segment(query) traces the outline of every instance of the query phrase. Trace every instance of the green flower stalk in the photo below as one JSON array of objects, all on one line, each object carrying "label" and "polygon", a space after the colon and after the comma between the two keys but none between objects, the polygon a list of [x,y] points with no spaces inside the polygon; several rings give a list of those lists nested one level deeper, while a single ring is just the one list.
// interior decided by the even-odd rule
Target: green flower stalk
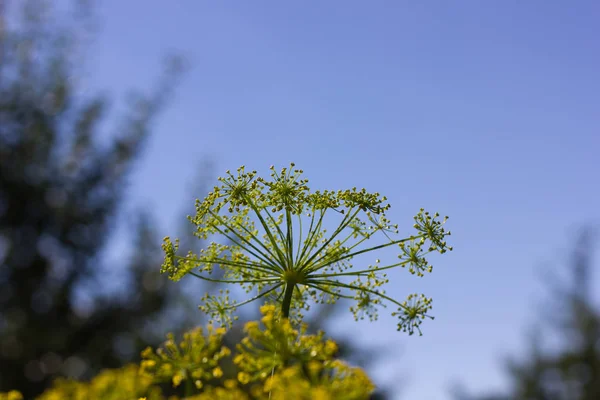
[{"label": "green flower stalk", "polygon": [[[234,302],[227,291],[222,291],[219,296],[205,295],[199,308],[221,324],[228,325],[234,320],[237,307],[260,299],[278,305],[282,316],[289,319],[291,311],[298,315],[309,308],[311,302],[316,304],[333,303],[341,298],[355,301],[351,309],[356,319],[377,319],[377,308],[392,304],[398,309],[392,315],[399,317],[398,330],[421,334],[420,325],[425,318],[430,318],[431,299],[421,295],[411,294],[406,301],[400,302],[387,295],[382,287],[388,282],[387,271],[396,268],[407,268],[410,273],[421,277],[433,269],[425,257],[432,252],[443,253],[453,249],[445,242],[450,233],[443,226],[447,219],[439,220],[439,214],[431,214],[421,209],[415,217],[414,232],[409,237],[397,238],[399,225],[392,225],[384,213],[391,207],[379,193],[369,193],[365,190],[310,191],[307,180],[301,178],[303,171],[295,169],[293,164],[278,173],[272,165],[270,179],[257,176],[256,171],[246,172],[242,165],[234,176],[230,171],[204,200],[196,202],[196,215],[188,218],[196,226],[195,235],[204,241],[219,237],[226,243],[213,241],[198,254],[178,255],[179,242],[166,237],[163,244],[165,259],[161,270],[175,281],[188,274],[207,281],[240,285],[253,296],[244,301]],[[386,248],[396,248],[399,252],[394,263],[382,264],[378,258],[374,264],[355,269],[352,260]],[[216,266],[223,271],[219,278],[211,276]],[[333,230],[326,229],[331,223],[338,224]]]}]

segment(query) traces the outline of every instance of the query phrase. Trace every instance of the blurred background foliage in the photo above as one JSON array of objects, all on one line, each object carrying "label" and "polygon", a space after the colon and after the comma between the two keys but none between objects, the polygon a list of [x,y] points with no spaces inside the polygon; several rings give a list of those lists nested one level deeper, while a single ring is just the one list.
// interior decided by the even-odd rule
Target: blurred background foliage
[{"label": "blurred background foliage", "polygon": [[[597,240],[597,236],[592,226],[581,229],[566,267],[566,277],[559,275],[549,275],[547,270],[544,275],[552,277],[548,282],[549,295],[538,314],[540,318],[532,328],[528,340],[529,352],[511,358],[506,361],[505,366],[509,380],[509,386],[502,393],[471,395],[458,386],[454,394],[456,400],[591,400],[600,399],[600,311],[594,301],[593,273],[594,269],[593,255]],[[557,345],[547,346],[550,341],[558,342]]]},{"label": "blurred background foliage", "polygon": [[[188,279],[178,284],[170,283],[158,273],[161,261],[160,240],[151,213],[142,209],[137,215],[122,219],[122,205],[127,196],[128,178],[160,113],[167,105],[184,70],[181,57],[167,57],[163,74],[149,93],[131,92],[126,108],[116,120],[109,113],[109,100],[100,93],[87,93],[83,88],[86,56],[93,38],[95,23],[92,2],[82,1],[66,2],[67,23],[61,20],[51,1],[27,0],[0,3],[0,392],[18,388],[27,399],[39,394],[59,375],[86,380],[104,368],[113,368],[139,359],[139,352],[147,345],[157,346],[167,331],[180,332],[205,322],[194,303],[205,291],[219,289]],[[120,225],[133,223],[134,237],[127,245],[132,255],[109,263],[102,255]],[[374,352],[357,349],[347,338],[335,338],[340,345],[340,356],[363,365],[373,359]],[[213,172],[211,165],[205,162],[200,166],[198,186],[193,188],[193,197],[201,197]],[[308,322],[313,330],[325,327],[333,307],[313,314]],[[230,347],[238,339],[235,329],[228,339]],[[196,241],[184,241],[182,247],[202,246]],[[257,317],[257,310],[249,310],[244,320]],[[372,398],[386,398],[382,390]],[[232,376],[236,371],[228,370],[225,377]],[[187,223],[181,231],[190,233]]]}]

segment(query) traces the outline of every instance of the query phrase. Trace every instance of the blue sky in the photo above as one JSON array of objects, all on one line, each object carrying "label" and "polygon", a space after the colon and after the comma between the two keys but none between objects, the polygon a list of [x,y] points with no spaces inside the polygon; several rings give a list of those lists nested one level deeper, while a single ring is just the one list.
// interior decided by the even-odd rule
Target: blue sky
[{"label": "blue sky", "polygon": [[598,221],[600,154],[600,40],[600,4],[596,1],[375,1],[132,1],[102,0],[98,8],[102,28],[92,52],[89,85],[121,97],[128,88],[150,88],[159,75],[161,55],[174,48],[186,55],[191,66],[168,109],[163,113],[131,180],[129,208],[149,207],[157,216],[162,235],[175,234],[181,222],[181,207],[194,203],[189,193],[202,160],[214,159],[216,175],[243,164],[264,173],[269,165],[284,166],[293,160],[315,187],[336,189],[358,186],[387,195],[391,203],[390,218],[410,231],[411,217],[421,207],[449,215],[455,252],[436,260],[434,273],[421,280],[399,270],[387,291],[399,299],[416,290],[434,298],[435,321],[426,324],[424,337],[409,337],[395,331],[395,320],[384,313],[378,323],[354,323],[350,313],[340,316],[331,332],[352,332],[361,345],[383,344],[394,351],[371,373],[379,384],[396,384],[402,398],[432,400],[449,398],[449,385],[458,380],[474,391],[501,388],[505,381],[499,357],[523,349],[525,331],[532,321],[543,290],[539,282],[539,266],[559,266],[566,256],[579,224]]}]

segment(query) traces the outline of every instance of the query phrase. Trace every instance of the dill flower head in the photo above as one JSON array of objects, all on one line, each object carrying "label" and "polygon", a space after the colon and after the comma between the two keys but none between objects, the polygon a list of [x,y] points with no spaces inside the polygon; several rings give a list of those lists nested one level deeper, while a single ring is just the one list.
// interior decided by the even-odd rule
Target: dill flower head
[{"label": "dill flower head", "polygon": [[244,384],[256,381],[263,381],[271,374],[273,370],[294,365],[298,365],[304,368],[312,364],[321,364],[326,363],[334,357],[337,352],[337,345],[331,340],[323,340],[324,333],[320,332],[315,335],[306,335],[307,326],[303,323],[298,330],[293,328],[289,319],[278,318],[279,314],[274,305],[265,305],[261,307],[262,320],[263,330],[257,320],[246,323],[244,330],[247,335],[237,347],[237,354],[233,360],[240,370],[239,379]]},{"label": "dill flower head", "polygon": [[[210,240],[209,245],[198,253],[178,254],[178,240],[164,239],[163,248],[165,256],[161,271],[168,274],[171,279],[177,280],[188,274],[208,281],[240,285],[250,296],[244,301],[233,301],[228,290],[216,295],[205,295],[199,308],[216,322],[229,326],[234,319],[237,307],[258,300],[277,305],[285,319],[293,315],[297,321],[311,304],[328,304],[345,298],[354,302],[351,310],[356,319],[376,319],[380,308],[392,303],[398,310],[392,314],[399,317],[398,329],[409,333],[420,332],[419,326],[430,308],[431,299],[412,296],[401,302],[387,295],[383,287],[388,282],[387,271],[396,268],[406,268],[410,273],[421,277],[433,269],[426,257],[433,252],[443,254],[452,249],[445,241],[450,234],[444,227],[447,217],[440,221],[438,213],[433,214],[421,209],[414,218],[413,232],[400,238],[398,226],[389,221],[385,213],[390,207],[385,196],[362,189],[311,191],[300,170],[293,163],[277,172],[272,165],[270,178],[259,177],[256,171],[249,172],[242,166],[234,173],[228,171],[204,200],[196,202],[196,214],[188,219],[195,227],[195,235],[202,240]],[[354,266],[354,260],[386,248],[397,248],[397,259],[385,264],[378,259],[372,265]],[[216,267],[223,271],[221,279],[211,276]]]},{"label": "dill flower head", "polygon": [[181,342],[177,344],[173,334],[169,333],[163,345],[155,351],[150,346],[141,353],[142,359],[140,366],[140,370],[143,374],[152,378],[154,382],[172,382],[173,386],[177,387],[184,381],[192,381],[196,388],[200,389],[206,381],[220,378],[223,374],[219,364],[221,359],[230,355],[230,350],[222,344],[222,339],[226,329],[209,327],[207,337],[201,327],[185,333]]}]

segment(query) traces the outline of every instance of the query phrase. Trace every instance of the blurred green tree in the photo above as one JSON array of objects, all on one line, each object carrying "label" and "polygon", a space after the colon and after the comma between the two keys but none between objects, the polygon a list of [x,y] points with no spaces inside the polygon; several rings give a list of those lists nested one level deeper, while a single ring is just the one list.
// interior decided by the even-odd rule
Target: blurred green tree
[{"label": "blurred green tree", "polygon": [[[119,266],[127,283],[127,292],[116,294],[105,289],[115,285],[108,274],[116,269],[101,264],[100,256],[115,227],[115,219],[125,192],[127,176],[151,129],[153,120],[165,104],[180,72],[180,64],[175,58],[170,61],[154,94],[134,96],[115,136],[108,134],[102,126],[107,109],[107,101],[99,96],[85,96],[78,90],[77,75],[83,61],[80,47],[85,41],[84,31],[60,27],[48,3],[40,0],[14,2],[18,7],[8,9],[3,1],[0,5],[0,390],[20,389],[27,399],[42,391],[56,374],[84,377],[96,373],[100,368],[120,366],[124,361],[137,358],[142,345],[150,341],[143,328],[159,315],[169,302],[171,285],[161,285],[165,278],[159,277],[160,250],[148,216],[139,216],[133,257]],[[86,9],[83,3],[74,8],[84,18]]]},{"label": "blurred green tree", "polygon": [[[458,399],[484,400],[600,400],[600,311],[595,304],[592,275],[593,267],[592,256],[595,236],[592,228],[582,229],[571,257],[569,273],[571,279],[566,284],[557,279],[552,282],[551,306],[544,309],[551,311],[548,315],[542,315],[545,323],[533,330],[531,337],[530,353],[518,359],[508,360],[507,365],[511,386],[505,394],[481,396],[456,395]],[[555,336],[560,340],[560,347],[552,351],[542,348],[543,339]]]}]

